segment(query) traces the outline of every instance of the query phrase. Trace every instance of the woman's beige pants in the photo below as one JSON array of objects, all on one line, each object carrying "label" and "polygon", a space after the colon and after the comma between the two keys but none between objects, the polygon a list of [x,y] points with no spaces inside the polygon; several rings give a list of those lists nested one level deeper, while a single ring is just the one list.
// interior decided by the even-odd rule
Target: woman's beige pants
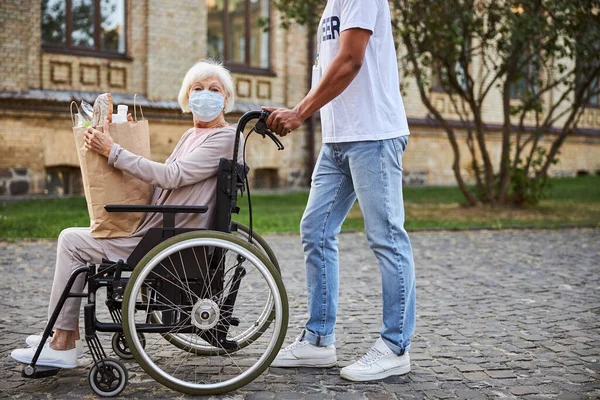
[{"label": "woman's beige pants", "polygon": [[[103,239],[96,239],[92,237],[89,228],[69,228],[62,231],[58,238],[56,266],[48,311],[48,318],[50,319],[73,270],[88,263],[100,263],[106,256],[101,241],[113,241],[122,242],[123,246],[119,248],[118,258],[126,260],[136,244],[131,238]],[[73,331],[77,329],[81,298],[68,298],[65,303],[54,326],[55,329]],[[86,280],[86,274],[84,273],[78,276],[70,292],[83,292]]]}]

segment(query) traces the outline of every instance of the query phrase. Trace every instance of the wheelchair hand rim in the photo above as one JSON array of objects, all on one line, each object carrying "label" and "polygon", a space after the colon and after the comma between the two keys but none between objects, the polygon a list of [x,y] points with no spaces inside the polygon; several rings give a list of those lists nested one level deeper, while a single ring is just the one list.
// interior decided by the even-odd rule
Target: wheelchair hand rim
[{"label": "wheelchair hand rim", "polygon": [[[191,247],[202,246],[219,246],[229,250],[237,252],[254,264],[263,276],[267,283],[271,293],[278,293],[279,290],[275,281],[264,262],[249,250],[231,241],[218,238],[207,237],[203,238],[191,238],[180,242],[166,248],[153,257],[145,266],[136,279],[131,290],[132,294],[136,295],[141,292],[141,287],[152,269],[156,266],[159,261],[177,252]],[[252,366],[232,380],[209,384],[193,384],[167,374],[149,358],[145,352],[136,352],[143,359],[145,363],[153,366],[154,372],[161,376],[164,380],[192,389],[205,390],[215,390],[222,389],[241,381],[250,376],[260,367],[269,356],[277,344],[277,336],[273,335],[265,352]],[[132,338],[134,348],[140,348],[141,344],[138,338],[134,317],[135,311],[135,301],[128,303],[127,316],[130,328],[133,332]],[[279,294],[279,301],[274,301],[275,310],[274,327],[274,332],[279,332],[281,328],[283,311],[281,294]]]}]

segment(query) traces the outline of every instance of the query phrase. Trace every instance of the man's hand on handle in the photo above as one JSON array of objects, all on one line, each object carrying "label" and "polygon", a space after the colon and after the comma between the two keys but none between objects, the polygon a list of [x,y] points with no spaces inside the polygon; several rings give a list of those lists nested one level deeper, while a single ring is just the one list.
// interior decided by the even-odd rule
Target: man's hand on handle
[{"label": "man's hand on handle", "polygon": [[262,109],[271,113],[266,122],[267,128],[282,137],[301,126],[305,119],[300,116],[297,110],[293,109],[266,107],[262,107]]}]

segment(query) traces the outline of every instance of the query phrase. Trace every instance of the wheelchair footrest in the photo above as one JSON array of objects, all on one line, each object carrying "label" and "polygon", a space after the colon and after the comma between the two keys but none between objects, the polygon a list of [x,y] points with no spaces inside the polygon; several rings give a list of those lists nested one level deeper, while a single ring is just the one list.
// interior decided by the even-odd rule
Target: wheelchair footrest
[{"label": "wheelchair footrest", "polygon": [[22,373],[22,377],[34,379],[47,377],[56,375],[62,369],[57,367],[43,366],[37,366],[33,367],[30,365],[28,365],[23,368]]}]

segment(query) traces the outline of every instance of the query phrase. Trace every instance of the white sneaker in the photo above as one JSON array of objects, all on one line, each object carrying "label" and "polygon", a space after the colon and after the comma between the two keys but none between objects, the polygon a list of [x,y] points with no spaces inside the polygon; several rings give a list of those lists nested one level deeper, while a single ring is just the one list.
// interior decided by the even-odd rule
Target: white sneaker
[{"label": "white sneaker", "polygon": [[358,361],[348,366],[341,369],[340,376],[345,379],[353,381],[362,381],[379,380],[394,375],[402,375],[410,372],[410,357],[407,351],[403,356],[395,355],[380,337],[371,349]]},{"label": "white sneaker", "polygon": [[[43,333],[39,334],[31,335],[29,335],[26,339],[25,341],[28,346],[34,348],[38,347],[43,335]],[[77,356],[79,359],[84,357],[86,355],[84,354],[83,341],[81,340],[76,340],[76,344]],[[51,336],[46,340],[48,344],[51,340]]]},{"label": "white sneaker", "polygon": [[271,364],[272,367],[333,367],[337,364],[336,350],[333,344],[328,346],[320,347],[312,345],[307,341],[296,339],[292,344],[281,350]]},{"label": "white sneaker", "polygon": [[[76,349],[61,351],[55,350],[49,347],[51,346],[47,342],[44,346],[38,359],[36,365],[64,368],[73,368],[77,367],[77,353]],[[11,356],[13,359],[21,363],[30,364],[35,354],[37,348],[33,347],[22,349],[16,349],[12,351]]]}]

